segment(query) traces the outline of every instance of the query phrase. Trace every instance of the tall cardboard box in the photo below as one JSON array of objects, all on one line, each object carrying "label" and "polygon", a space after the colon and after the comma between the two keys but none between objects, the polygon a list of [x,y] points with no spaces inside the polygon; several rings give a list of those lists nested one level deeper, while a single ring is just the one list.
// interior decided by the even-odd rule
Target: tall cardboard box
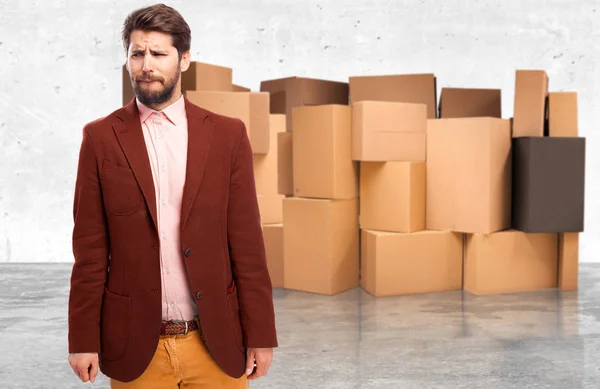
[{"label": "tall cardboard box", "polygon": [[501,118],[501,89],[491,89],[447,88],[442,88],[440,99],[439,114],[439,118],[457,118],[480,117],[490,117]]},{"label": "tall cardboard box", "polygon": [[125,64],[122,67],[122,105],[124,106],[130,102],[135,96],[129,73]]},{"label": "tall cardboard box", "polygon": [[266,253],[268,270],[273,288],[284,288],[284,269],[283,246],[283,224],[271,224],[262,226]]},{"label": "tall cardboard box", "polygon": [[280,133],[285,132],[285,115],[276,115],[269,115],[270,148],[268,154],[254,154],[253,159],[255,182],[257,193],[264,194],[278,194],[278,149],[277,138]]},{"label": "tall cardboard box", "polygon": [[284,282],[286,289],[290,289],[327,295],[332,295],[359,286],[359,243],[358,212],[358,199],[341,200],[321,199],[313,199],[290,197],[283,199],[284,250]]},{"label": "tall cardboard box", "polygon": [[260,91],[270,93],[270,112],[278,114],[286,114],[287,119],[286,124],[287,131],[292,131],[292,112],[295,107],[338,104],[343,105],[348,105],[349,88],[348,83],[319,79],[300,77],[288,77],[285,78],[262,81],[260,85]]},{"label": "tall cardboard box", "polygon": [[351,129],[351,107],[342,105],[325,105],[319,106],[293,108],[293,138],[292,143],[294,196],[330,199],[349,199],[358,197],[358,164],[352,160],[351,153],[352,138]]},{"label": "tall cardboard box", "polygon": [[278,193],[288,196],[293,196],[294,192],[293,179],[293,149],[292,142],[293,134],[289,132],[278,133],[277,143],[278,153]]},{"label": "tall cardboard box", "polygon": [[578,97],[577,92],[550,92],[548,99],[548,110],[549,132],[549,136],[554,137],[578,137]]},{"label": "tall cardboard box", "polygon": [[544,136],[545,123],[547,106],[548,90],[548,77],[546,72],[542,70],[517,70],[515,80],[514,110],[513,117],[513,137],[540,137]]},{"label": "tall cardboard box", "polygon": [[424,162],[362,162],[360,168],[360,227],[364,229],[395,232],[415,232],[425,229],[425,212],[426,168]]},{"label": "tall cardboard box", "polygon": [[585,161],[585,138],[549,137],[526,137],[513,139],[514,170],[513,175],[513,201],[512,228],[526,232],[581,232],[584,228]]},{"label": "tall cardboard box", "polygon": [[460,290],[462,286],[463,264],[463,247],[462,234],[443,231],[423,231],[412,233],[396,233],[367,230],[362,229],[361,234],[361,286],[369,293],[375,296],[388,296]]},{"label": "tall cardboard box", "polygon": [[511,182],[512,164],[510,126],[509,120],[494,118],[454,118],[428,120],[427,147],[426,229],[443,230],[470,233],[490,233],[511,227]]},{"label": "tall cardboard box", "polygon": [[556,288],[558,267],[557,258],[557,234],[544,233],[530,234],[512,230],[506,230],[487,235],[483,234],[467,234],[465,245],[465,259],[464,290],[477,295],[531,291],[550,288]]},{"label": "tall cardboard box", "polygon": [[183,92],[190,91],[233,91],[232,76],[232,68],[199,62],[191,61],[189,69],[181,74],[181,87]]},{"label": "tall cardboard box", "polygon": [[579,233],[559,233],[559,258],[558,281],[558,287],[564,291],[576,291],[578,287],[579,249]]},{"label": "tall cardboard box", "polygon": [[352,109],[352,159],[356,161],[426,161],[426,153],[427,105],[421,104],[372,101],[363,101],[353,104]]},{"label": "tall cardboard box", "polygon": [[267,93],[255,92],[239,92],[199,91],[188,91],[184,93],[191,102],[205,109],[221,115],[237,118],[243,121],[246,127],[249,136],[253,154],[268,154],[270,145],[269,122],[269,96]]},{"label": "tall cardboard box", "polygon": [[424,104],[427,106],[427,118],[430,119],[436,118],[437,98],[436,79],[434,74],[404,74],[400,75],[356,76],[349,77],[350,93],[350,103],[353,105],[359,102],[367,100]]}]

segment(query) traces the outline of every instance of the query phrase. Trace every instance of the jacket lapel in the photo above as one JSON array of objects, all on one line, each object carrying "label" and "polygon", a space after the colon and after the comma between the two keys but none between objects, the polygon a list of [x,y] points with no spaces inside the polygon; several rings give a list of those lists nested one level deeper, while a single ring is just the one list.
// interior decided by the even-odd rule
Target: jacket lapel
[{"label": "jacket lapel", "polygon": [[[183,232],[189,216],[194,200],[202,182],[214,130],[214,123],[207,119],[209,112],[193,104],[184,96],[186,113],[188,124],[188,146],[186,168],[186,175],[183,194],[180,221],[180,231]],[[156,231],[158,230],[155,188],[150,164],[135,99],[130,102],[116,115],[121,121],[113,123],[113,130],[138,182],[151,215]]]},{"label": "jacket lapel", "polygon": [[144,197],[152,218],[156,231],[158,230],[155,189],[148,155],[143,134],[138,110],[135,99],[134,99],[120,110],[117,116],[121,121],[113,124],[113,130],[124,153],[129,163]]},{"label": "jacket lapel", "polygon": [[188,99],[184,97],[186,113],[188,121],[188,147],[186,171],[186,176],[182,200],[180,227],[181,234],[183,234],[194,200],[199,189],[204,175],[207,160],[211,145],[215,124],[207,117],[209,112],[191,103]]}]

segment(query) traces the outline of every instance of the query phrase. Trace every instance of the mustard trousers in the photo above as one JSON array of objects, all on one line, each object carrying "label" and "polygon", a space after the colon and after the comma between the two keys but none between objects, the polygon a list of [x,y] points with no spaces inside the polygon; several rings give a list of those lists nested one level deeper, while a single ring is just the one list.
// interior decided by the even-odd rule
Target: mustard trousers
[{"label": "mustard trousers", "polygon": [[154,357],[146,370],[138,379],[125,383],[110,378],[110,389],[240,389],[249,389],[249,382],[246,375],[238,379],[232,378],[221,370],[208,351],[200,336],[199,330],[193,330],[186,335],[168,336],[161,336]]}]

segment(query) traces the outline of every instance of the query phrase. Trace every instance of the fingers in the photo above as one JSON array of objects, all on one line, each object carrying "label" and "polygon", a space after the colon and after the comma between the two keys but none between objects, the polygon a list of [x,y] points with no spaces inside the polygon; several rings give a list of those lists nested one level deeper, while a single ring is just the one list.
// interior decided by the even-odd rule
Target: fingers
[{"label": "fingers", "polygon": [[77,367],[79,375],[82,382],[87,382],[89,379],[89,371],[88,373],[89,364],[81,364]]},{"label": "fingers", "polygon": [[91,365],[90,378],[91,382],[94,383],[97,375],[98,373],[98,362],[97,360],[93,360]]},{"label": "fingers", "polygon": [[248,376],[252,373],[254,369],[255,357],[255,352],[251,349],[247,349],[246,369],[246,375],[248,375]]},{"label": "fingers", "polygon": [[254,372],[248,376],[248,380],[253,380],[266,375],[270,366],[272,359],[271,355],[267,353],[255,353],[256,363],[256,368]]}]

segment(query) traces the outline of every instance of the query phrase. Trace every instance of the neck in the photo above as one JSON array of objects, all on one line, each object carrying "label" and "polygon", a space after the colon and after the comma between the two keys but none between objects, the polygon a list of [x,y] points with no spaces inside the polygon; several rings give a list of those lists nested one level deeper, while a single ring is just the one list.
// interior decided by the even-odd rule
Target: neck
[{"label": "neck", "polygon": [[175,102],[179,99],[182,95],[181,91],[174,91],[174,92],[168,101],[165,102],[160,104],[152,104],[148,105],[148,107],[156,111],[161,111]]}]

